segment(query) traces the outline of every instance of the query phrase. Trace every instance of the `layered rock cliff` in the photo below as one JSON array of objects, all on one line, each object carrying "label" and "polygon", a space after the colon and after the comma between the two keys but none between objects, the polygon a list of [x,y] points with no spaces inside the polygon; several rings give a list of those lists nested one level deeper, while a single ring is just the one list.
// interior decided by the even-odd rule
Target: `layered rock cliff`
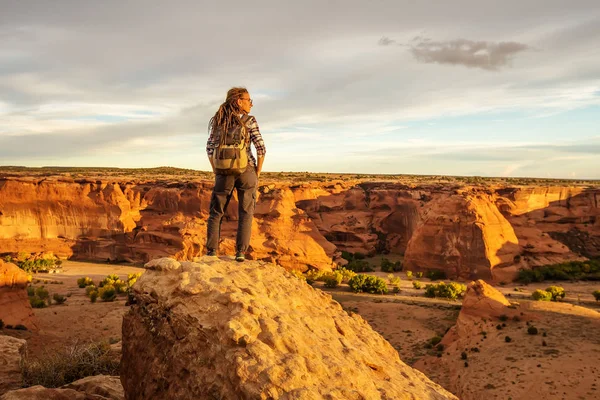
[{"label": "layered rock cliff", "polygon": [[177,261],[166,258],[151,261],[147,266],[150,270],[143,274],[133,288],[135,303],[123,320],[122,371],[121,378],[127,399],[198,399],[202,398],[245,399],[456,399],[451,394],[402,362],[394,348],[378,334],[357,314],[349,315],[327,294],[312,287],[276,265],[257,261],[241,264],[212,257],[203,257],[198,263]]},{"label": "layered rock cliff", "polygon": [[[472,187],[456,184],[408,184],[398,181],[373,182],[349,179],[324,182],[297,182],[265,180],[259,190],[249,258],[278,263],[288,269],[331,268],[342,250],[371,254],[391,252],[404,255],[407,267],[416,271],[431,269],[445,270],[450,277],[510,280],[518,269],[600,255],[600,189],[580,187],[534,187],[482,186]],[[212,181],[185,181],[178,178],[160,180],[112,179],[75,179],[60,176],[46,178],[22,177],[0,178],[0,253],[52,251],[59,256],[86,259],[144,262],[157,257],[173,256],[179,259],[189,259],[204,253],[207,220]],[[223,223],[221,253],[231,253],[234,247],[237,218],[237,202],[234,195]]]}]

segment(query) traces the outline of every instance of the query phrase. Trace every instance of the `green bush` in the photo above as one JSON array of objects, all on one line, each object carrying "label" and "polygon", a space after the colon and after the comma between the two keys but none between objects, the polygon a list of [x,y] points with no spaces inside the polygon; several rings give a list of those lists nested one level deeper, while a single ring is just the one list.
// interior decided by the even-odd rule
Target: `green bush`
[{"label": "green bush", "polygon": [[510,343],[512,340],[512,338],[508,336],[505,337],[505,342]]},{"label": "green bush", "polygon": [[27,331],[27,327],[25,325],[21,324],[16,324],[18,325],[15,325],[13,329],[16,330],[18,330]]},{"label": "green bush", "polygon": [[88,376],[105,375],[119,375],[119,360],[112,355],[109,346],[104,343],[92,343],[90,344],[78,344],[66,347],[62,350],[47,353],[42,357],[31,358],[25,357],[22,362],[23,386],[28,387],[36,385],[41,385],[48,388],[56,388]]},{"label": "green bush", "polygon": [[374,270],[369,263],[365,260],[352,260],[344,267],[349,270],[357,273],[364,272],[373,272]]},{"label": "green bush", "polygon": [[397,272],[402,270],[402,264],[400,261],[394,262],[392,262],[386,258],[382,258],[381,261],[380,268],[382,272]]},{"label": "green bush", "polygon": [[91,292],[97,291],[97,288],[92,284],[93,285],[86,286],[85,289],[86,295],[89,296]]},{"label": "green bush", "polygon": [[432,281],[444,279],[446,279],[446,273],[443,271],[435,269],[431,270],[428,270],[426,273],[426,277]]},{"label": "green bush", "polygon": [[356,276],[356,272],[352,271],[342,267],[341,267],[336,270],[336,271],[342,274],[342,281],[346,283],[350,281],[349,280],[355,276]]},{"label": "green bush", "polygon": [[421,278],[423,277],[423,272],[417,272],[416,271],[415,276],[420,279]]},{"label": "green bush", "polygon": [[28,297],[33,297],[35,294],[35,288],[32,286],[28,286],[26,290],[27,290]]},{"label": "green bush", "polygon": [[45,308],[47,305],[45,300],[35,296],[29,298],[30,304],[32,308]]},{"label": "green bush", "polygon": [[557,286],[551,286],[547,288],[546,287],[546,292],[550,293],[551,295],[551,300],[554,301],[559,301],[565,297],[565,293],[564,288]]},{"label": "green bush", "polygon": [[116,296],[116,290],[114,286],[110,285],[106,285],[101,288],[100,287],[99,294],[100,298],[105,302],[111,302],[115,300]]},{"label": "green bush", "polygon": [[93,304],[94,303],[97,301],[98,295],[98,291],[93,291],[89,294],[90,300]]},{"label": "green bush", "polygon": [[551,301],[552,299],[552,294],[546,291],[538,289],[532,293],[532,298],[537,301]]},{"label": "green bush", "polygon": [[592,293],[596,301],[600,301],[600,290],[597,290]]},{"label": "green bush", "polygon": [[410,278],[408,279],[412,278],[413,274],[413,272],[411,271],[406,271],[405,273],[407,278]]},{"label": "green bush", "polygon": [[600,280],[600,259],[581,261],[575,261],[549,265],[536,268],[531,270],[527,269],[520,270],[517,280],[523,283],[542,282],[546,280]]},{"label": "green bush", "polygon": [[116,280],[113,285],[115,289],[117,294],[121,294],[126,293],[127,289],[127,283],[121,280]]},{"label": "green bush", "polygon": [[386,284],[384,280],[380,278],[374,276],[362,274],[358,274],[349,281],[349,285],[351,289],[355,292],[361,292],[382,294],[387,293],[388,289]]},{"label": "green bush", "polygon": [[55,293],[53,295],[53,300],[59,305],[64,303],[67,299],[65,296]]},{"label": "green bush", "polygon": [[143,273],[139,272],[141,273],[128,274],[127,283],[127,287],[129,288],[134,285],[137,280],[141,275]]},{"label": "green bush", "polygon": [[421,282],[419,281],[413,281],[412,284],[414,288],[418,290],[422,288]]},{"label": "green bush", "polygon": [[342,277],[343,278],[341,274],[331,274],[325,278],[325,282],[324,286],[328,288],[337,288],[342,281]]},{"label": "green bush", "polygon": [[466,291],[466,286],[455,282],[451,282],[447,284],[443,282],[437,284],[427,284],[425,287],[425,297],[435,297],[446,298],[454,300],[463,295]]},{"label": "green bush", "polygon": [[87,277],[83,277],[76,280],[79,288],[84,288],[88,286],[93,285],[93,281],[91,278]]},{"label": "green bush", "polygon": [[40,286],[35,289],[35,296],[43,300],[46,300],[50,298],[48,290],[46,290],[44,286]]}]

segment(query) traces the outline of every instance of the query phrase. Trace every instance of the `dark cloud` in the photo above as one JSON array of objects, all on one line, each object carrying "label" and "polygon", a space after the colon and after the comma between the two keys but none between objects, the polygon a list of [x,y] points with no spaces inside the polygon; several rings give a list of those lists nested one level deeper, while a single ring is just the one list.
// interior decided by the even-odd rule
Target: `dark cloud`
[{"label": "dark cloud", "polygon": [[418,61],[425,63],[433,63],[461,65],[471,68],[480,68],[490,70],[494,70],[507,65],[512,56],[529,48],[527,45],[515,42],[503,42],[497,43],[482,41],[474,41],[463,39],[442,42],[440,41],[431,41],[428,39],[422,39],[410,45],[410,51]]},{"label": "dark cloud", "polygon": [[390,39],[389,37],[383,36],[385,37],[381,37],[378,42],[378,45],[382,46],[386,46],[393,45],[397,44],[396,40]]}]

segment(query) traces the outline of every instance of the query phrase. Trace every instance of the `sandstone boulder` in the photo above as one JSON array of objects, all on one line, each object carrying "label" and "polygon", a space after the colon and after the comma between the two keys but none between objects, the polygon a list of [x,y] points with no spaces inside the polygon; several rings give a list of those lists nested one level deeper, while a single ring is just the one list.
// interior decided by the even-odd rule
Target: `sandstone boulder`
[{"label": "sandstone boulder", "polygon": [[0,395],[10,390],[20,388],[22,384],[22,377],[20,364],[23,356],[26,350],[26,341],[21,339],[10,337],[11,336],[0,335]]},{"label": "sandstone boulder", "polygon": [[98,375],[100,376],[87,377],[64,386],[61,388],[46,388],[39,385],[17,390],[10,391],[1,396],[0,400],[124,400],[123,390],[118,377]]},{"label": "sandstone boulder", "polygon": [[[358,315],[346,313],[328,294],[315,289],[278,266],[257,261],[238,263],[205,257],[197,263],[183,262],[178,269],[168,262],[158,262],[138,280],[133,289],[136,303],[123,320],[123,351],[121,379],[127,399],[193,399],[208,398],[231,399],[350,399],[446,399],[455,397],[401,361],[396,351]],[[160,268],[160,264],[172,267]]]},{"label": "sandstone boulder", "polygon": [[22,324],[30,330],[37,330],[37,326],[31,306],[27,295],[26,288],[28,284],[28,275],[24,271],[14,264],[5,262],[0,259],[0,319],[7,325],[14,325]]}]

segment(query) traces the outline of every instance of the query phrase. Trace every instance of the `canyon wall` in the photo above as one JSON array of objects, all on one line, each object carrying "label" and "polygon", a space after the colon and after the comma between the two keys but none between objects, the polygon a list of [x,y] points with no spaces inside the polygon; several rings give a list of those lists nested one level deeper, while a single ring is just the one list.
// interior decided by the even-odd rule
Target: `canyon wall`
[{"label": "canyon wall", "polygon": [[[403,254],[405,266],[415,271],[433,269],[445,270],[450,277],[507,279],[512,278],[518,269],[600,255],[600,189],[577,187],[473,187],[449,184],[408,185],[394,181],[371,182],[363,180],[346,180],[302,183],[264,180],[259,189],[249,258],[275,262],[288,269],[331,268],[339,260],[340,250],[370,254]],[[164,256],[189,259],[205,253],[206,225],[212,185],[211,181],[111,179],[104,178],[75,180],[67,177],[34,178],[0,178],[0,254],[6,253],[51,251],[60,256],[81,259],[141,262]],[[231,254],[234,250],[237,221],[237,201],[234,195],[223,222],[221,254]]]}]

